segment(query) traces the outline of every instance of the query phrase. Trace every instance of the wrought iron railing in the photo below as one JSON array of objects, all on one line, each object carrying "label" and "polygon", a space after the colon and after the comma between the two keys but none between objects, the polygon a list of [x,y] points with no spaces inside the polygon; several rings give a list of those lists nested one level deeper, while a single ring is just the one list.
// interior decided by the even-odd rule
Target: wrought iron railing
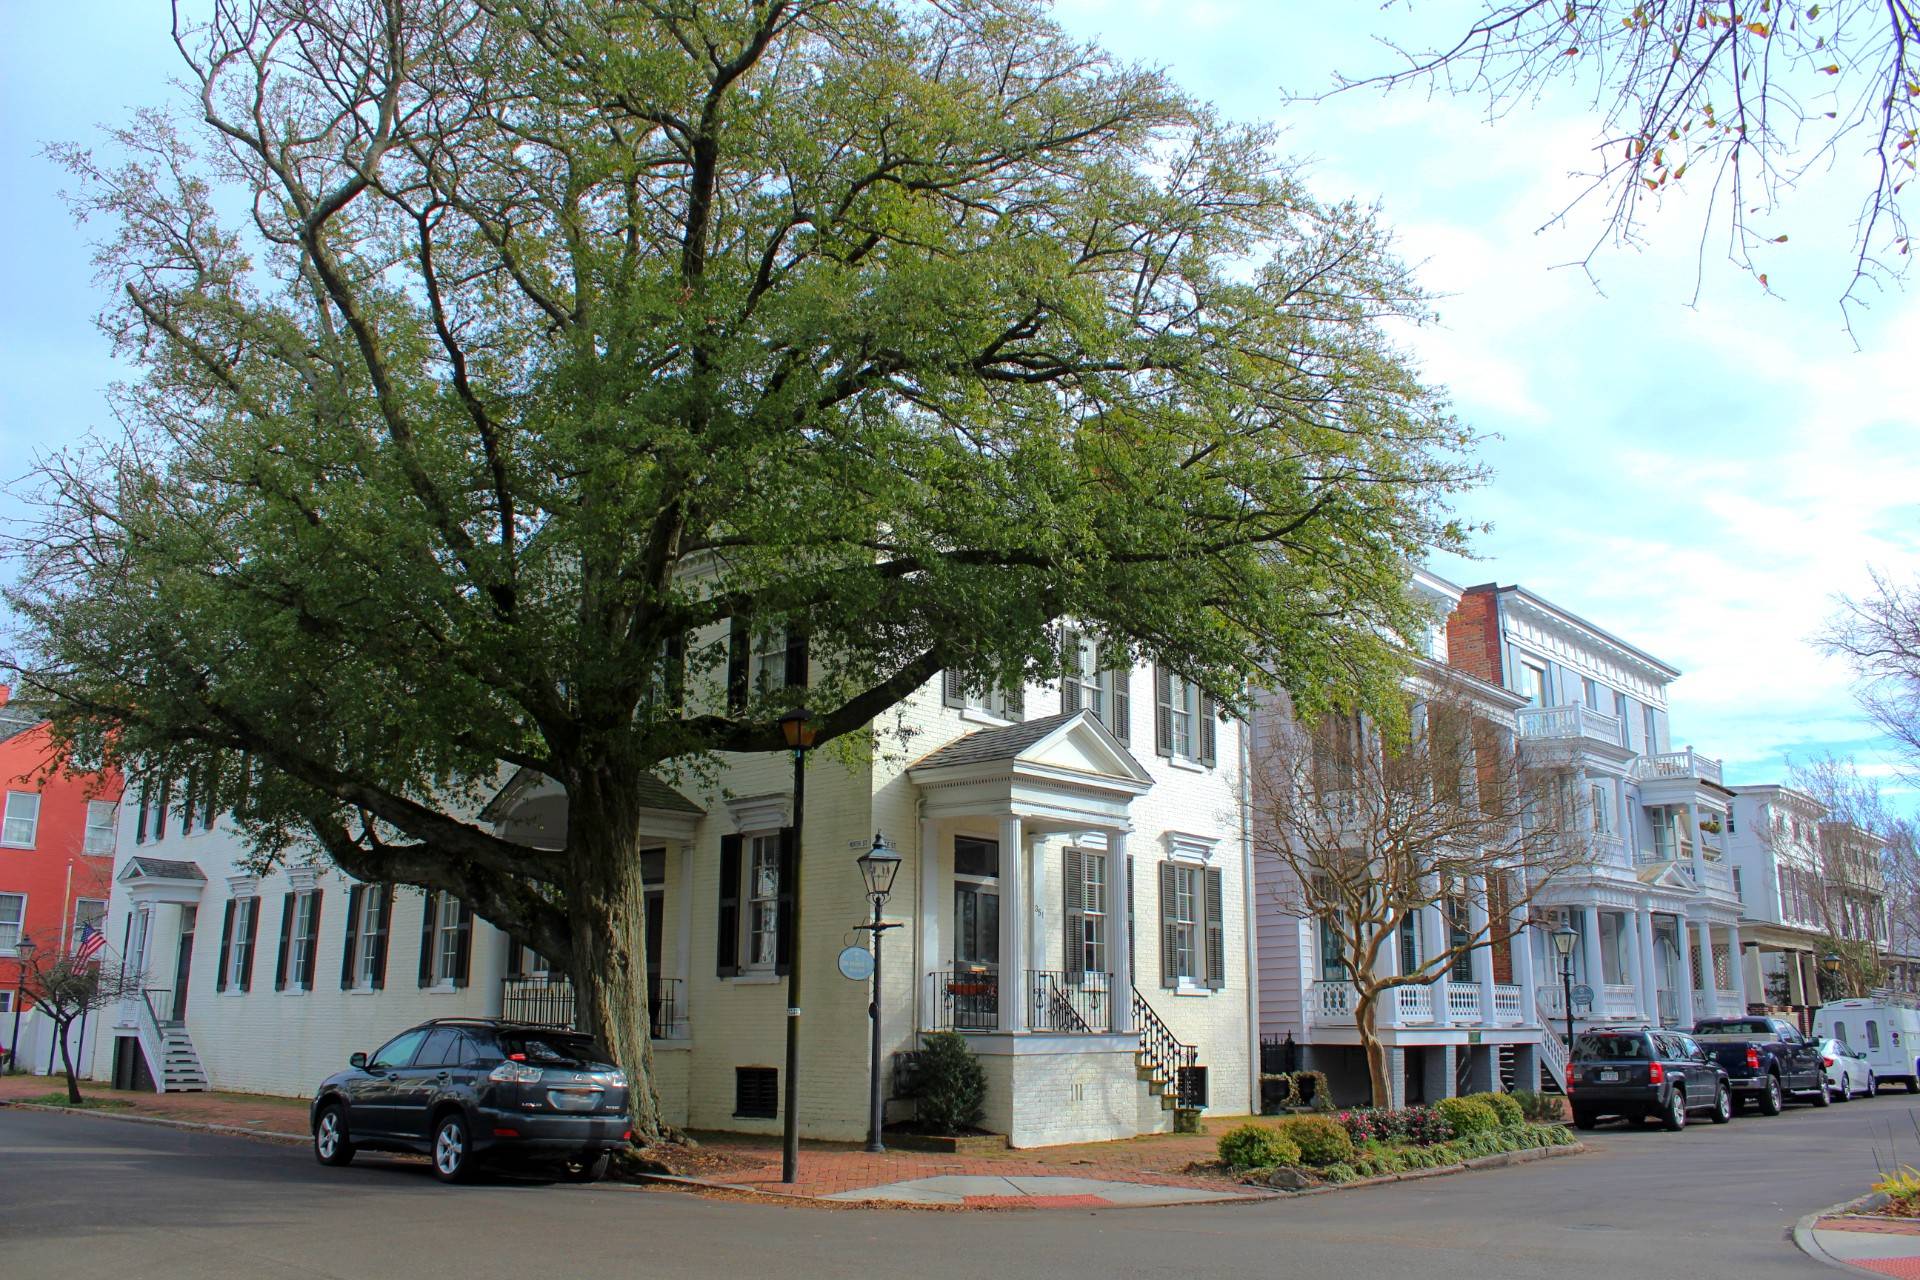
[{"label": "wrought iron railing", "polygon": [[928,979],[932,992],[930,1021],[932,1030],[983,1031],[997,1030],[999,1026],[999,985],[997,973],[987,966],[957,965],[928,974]]},{"label": "wrought iron railing", "polygon": [[1058,971],[1027,970],[1026,1027],[1031,1031],[1079,1034],[1105,1033],[1114,1027],[1111,974],[1090,971],[1074,974]]},{"label": "wrought iron railing", "polygon": [[1198,1048],[1178,1040],[1140,992],[1135,988],[1131,993],[1132,1011],[1139,1033],[1139,1061],[1149,1080],[1161,1094],[1178,1091],[1183,1084],[1194,1079],[1192,1068],[1197,1064]]},{"label": "wrought iron railing", "polygon": [[[570,981],[564,978],[507,978],[502,983],[501,1015],[503,1019],[537,1025],[571,1029],[577,1026],[575,999]],[[655,1039],[683,1038],[686,1033],[686,1022],[680,999],[680,980],[662,978],[649,981],[649,1033]]]}]

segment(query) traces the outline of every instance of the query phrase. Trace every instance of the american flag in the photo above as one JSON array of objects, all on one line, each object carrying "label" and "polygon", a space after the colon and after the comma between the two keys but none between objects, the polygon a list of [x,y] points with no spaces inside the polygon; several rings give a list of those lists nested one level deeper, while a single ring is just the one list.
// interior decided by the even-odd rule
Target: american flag
[{"label": "american flag", "polygon": [[93,958],[106,946],[106,935],[91,922],[81,924],[79,944],[73,953],[73,961],[77,964],[83,964]]}]

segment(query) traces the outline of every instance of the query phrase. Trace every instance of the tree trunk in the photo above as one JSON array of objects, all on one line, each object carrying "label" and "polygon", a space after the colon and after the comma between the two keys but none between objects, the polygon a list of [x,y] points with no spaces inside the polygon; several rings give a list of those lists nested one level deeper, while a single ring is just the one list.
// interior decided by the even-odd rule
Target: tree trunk
[{"label": "tree trunk", "polygon": [[59,1043],[66,1080],[69,1105],[78,1106],[83,1102],[72,1061],[70,1048],[67,1039],[67,1032],[71,1025],[70,1021],[56,1024],[55,1031]]},{"label": "tree trunk", "polygon": [[1367,1063],[1372,1106],[1391,1107],[1393,1095],[1386,1048],[1379,1040],[1376,1028],[1376,1014],[1379,991],[1357,994],[1355,1009],[1355,1022]]},{"label": "tree trunk", "polygon": [[635,1138],[652,1142],[661,1136],[660,1108],[653,1079],[646,964],[646,919],[636,787],[610,771],[579,771],[569,785],[567,896],[573,955],[570,970],[580,1028],[598,1037],[628,1077],[630,1110]]}]

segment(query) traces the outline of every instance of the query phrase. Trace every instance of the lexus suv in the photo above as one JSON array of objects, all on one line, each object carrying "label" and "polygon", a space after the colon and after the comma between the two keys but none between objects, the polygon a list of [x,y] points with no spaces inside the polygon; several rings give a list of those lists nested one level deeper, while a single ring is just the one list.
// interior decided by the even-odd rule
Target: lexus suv
[{"label": "lexus suv", "polygon": [[631,1139],[626,1077],[591,1038],[571,1031],[491,1019],[443,1018],[404,1031],[371,1054],[353,1053],[348,1069],[329,1077],[317,1089],[310,1113],[314,1152],[322,1165],[349,1164],[359,1149],[428,1154],[437,1177],[446,1182],[466,1181],[481,1160],[557,1163],[572,1180],[593,1181],[604,1175],[612,1154]]}]

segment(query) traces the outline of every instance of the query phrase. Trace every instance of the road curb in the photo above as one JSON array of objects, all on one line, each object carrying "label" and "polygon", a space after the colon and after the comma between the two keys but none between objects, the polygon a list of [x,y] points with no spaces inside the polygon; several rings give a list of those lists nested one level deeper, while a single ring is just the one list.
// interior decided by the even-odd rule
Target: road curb
[{"label": "road curb", "polygon": [[306,1143],[308,1134],[258,1129],[251,1127],[182,1120],[145,1115],[7,1100],[0,1100],[0,1107],[54,1114],[81,1116],[232,1136],[258,1138],[277,1142]]},{"label": "road curb", "polygon": [[1456,1164],[1433,1168],[1409,1170],[1400,1173],[1291,1191],[1269,1188],[1278,1199],[1302,1198],[1364,1188],[1377,1187],[1478,1170],[1503,1168],[1545,1159],[1581,1154],[1590,1149],[1583,1142],[1576,1142],[1570,1145],[1542,1148],[1532,1148],[1475,1158]]},{"label": "road curb", "polygon": [[1818,1242],[1814,1230],[1816,1222],[1825,1217],[1880,1207],[1887,1199],[1884,1193],[1874,1192],[1809,1213],[1796,1221],[1791,1234],[1796,1247],[1810,1258],[1829,1266],[1856,1274],[1883,1277],[1885,1273],[1858,1266],[1829,1254]]}]

